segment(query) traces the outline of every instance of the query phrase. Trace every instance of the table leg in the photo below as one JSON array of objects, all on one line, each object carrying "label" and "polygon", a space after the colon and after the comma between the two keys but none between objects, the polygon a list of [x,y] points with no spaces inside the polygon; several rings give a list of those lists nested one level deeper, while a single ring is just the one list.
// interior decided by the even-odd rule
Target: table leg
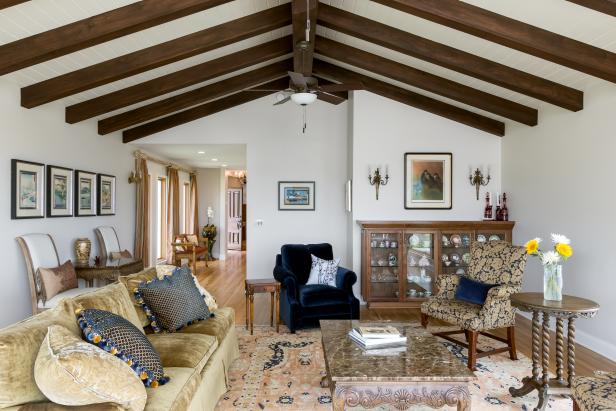
[{"label": "table leg", "polygon": [[245,291],[245,311],[246,321],[245,319],[246,325],[246,330],[250,329],[249,328],[249,294],[247,288]]},{"label": "table leg", "polygon": [[548,313],[544,311],[543,315],[542,334],[542,384],[539,389],[539,402],[537,406],[534,410],[536,411],[540,411],[544,410],[548,402],[549,380],[549,362],[550,334],[549,325],[550,321],[550,317]]},{"label": "table leg", "polygon": [[573,377],[575,376],[575,318],[571,317],[568,321],[568,386],[571,387]]},{"label": "table leg", "polygon": [[274,317],[274,291],[270,292],[270,327],[273,327]]},{"label": "table leg", "polygon": [[564,385],[565,384],[564,375],[564,357],[563,355],[564,345],[563,318],[557,318],[556,323],[556,354],[557,374],[557,378],[558,382]]},{"label": "table leg", "polygon": [[276,332],[279,333],[279,328],[280,318],[279,320],[280,314],[280,291],[276,291],[275,294],[276,298],[275,307],[276,312],[275,316],[276,322]]},{"label": "table leg", "polygon": [[254,317],[254,294],[251,293],[249,296],[250,308],[250,334],[253,335]]},{"label": "table leg", "polygon": [[512,387],[508,390],[513,397],[520,397],[528,394],[538,387],[538,383],[540,379],[540,366],[541,344],[541,336],[540,313],[537,311],[533,311],[532,326],[532,377],[527,377],[523,379],[523,386],[517,389]]}]

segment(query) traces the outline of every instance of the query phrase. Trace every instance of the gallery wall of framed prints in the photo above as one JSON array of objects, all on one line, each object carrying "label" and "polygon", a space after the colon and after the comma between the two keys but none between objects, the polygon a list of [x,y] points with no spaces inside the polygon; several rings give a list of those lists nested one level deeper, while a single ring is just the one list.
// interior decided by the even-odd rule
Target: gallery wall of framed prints
[{"label": "gallery wall of framed prints", "polygon": [[108,216],[115,215],[116,209],[116,176],[73,169],[61,166],[49,165],[17,159],[11,159],[11,219],[43,218],[97,216]]}]

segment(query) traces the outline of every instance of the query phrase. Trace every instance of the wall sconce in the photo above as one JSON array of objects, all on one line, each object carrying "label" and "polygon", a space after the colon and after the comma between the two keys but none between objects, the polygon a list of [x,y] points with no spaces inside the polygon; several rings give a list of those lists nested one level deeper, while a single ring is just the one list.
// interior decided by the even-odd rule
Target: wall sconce
[{"label": "wall sconce", "polygon": [[490,181],[491,177],[488,170],[488,172],[487,179],[486,177],[485,179],[483,174],[479,168],[477,168],[474,173],[469,175],[469,180],[470,184],[476,188],[476,199],[479,200],[479,191],[481,186],[487,186]]},{"label": "wall sconce", "polygon": [[389,179],[388,170],[386,170],[385,178],[383,179],[380,173],[380,169],[376,167],[376,169],[373,176],[369,168],[369,174],[368,178],[371,185],[375,186],[376,192],[376,200],[380,199],[379,198],[379,190],[381,185],[385,186],[386,185],[387,185]]},{"label": "wall sconce", "polygon": [[141,176],[133,171],[130,172],[128,179],[128,183],[131,184],[136,183],[140,183],[141,181]]}]

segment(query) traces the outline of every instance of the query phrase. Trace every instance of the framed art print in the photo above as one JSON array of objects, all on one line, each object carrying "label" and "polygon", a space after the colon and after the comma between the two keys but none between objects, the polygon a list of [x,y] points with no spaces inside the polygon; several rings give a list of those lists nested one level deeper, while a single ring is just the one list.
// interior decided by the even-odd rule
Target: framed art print
[{"label": "framed art print", "polygon": [[404,163],[405,173],[404,187],[405,209],[452,209],[452,153],[405,153]]},{"label": "framed art print", "polygon": [[96,204],[97,192],[96,187],[97,177],[95,173],[79,170],[75,170],[74,177],[74,204],[75,202],[74,209],[75,216],[81,217],[84,216],[96,216]]},{"label": "framed art print", "polygon": [[14,159],[11,159],[11,219],[44,218],[44,175],[45,167],[43,164]]},{"label": "framed art print", "polygon": [[46,190],[47,206],[47,217],[68,217],[73,215],[73,170],[62,167],[47,165],[47,186]]},{"label": "framed art print", "polygon": [[278,196],[279,204],[278,209],[282,211],[311,211],[315,210],[315,182],[300,182],[302,181],[294,182],[283,181],[278,183]]},{"label": "framed art print", "polygon": [[115,194],[116,178],[113,176],[102,174],[97,174],[97,181],[98,192],[97,201],[97,211],[98,215],[115,215]]}]

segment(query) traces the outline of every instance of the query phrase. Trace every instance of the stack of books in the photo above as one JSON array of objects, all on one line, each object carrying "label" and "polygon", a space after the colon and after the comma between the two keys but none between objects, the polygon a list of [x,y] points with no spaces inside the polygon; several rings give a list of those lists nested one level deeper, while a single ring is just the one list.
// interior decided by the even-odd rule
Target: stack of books
[{"label": "stack of books", "polygon": [[351,339],[363,349],[377,353],[377,350],[382,350],[387,353],[398,352],[402,352],[406,350],[406,346],[407,340],[406,336],[401,335],[398,329],[392,326],[388,325],[386,326],[362,326],[354,328],[348,334]]}]

